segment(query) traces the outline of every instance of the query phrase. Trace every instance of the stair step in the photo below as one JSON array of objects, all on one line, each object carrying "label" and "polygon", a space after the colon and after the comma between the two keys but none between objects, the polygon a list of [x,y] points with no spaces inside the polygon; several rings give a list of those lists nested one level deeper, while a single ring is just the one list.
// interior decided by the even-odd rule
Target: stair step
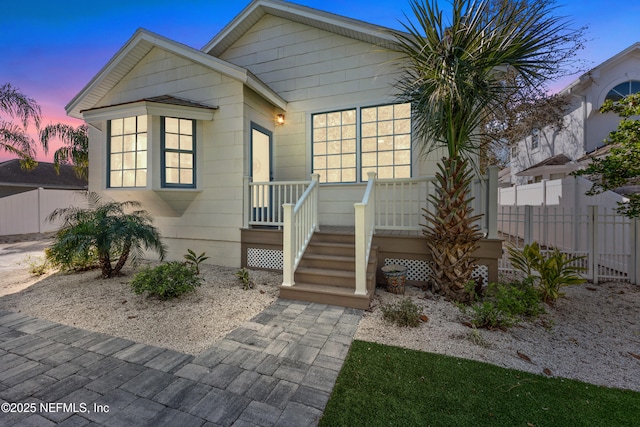
[{"label": "stair step", "polygon": [[346,270],[355,271],[355,257],[321,254],[313,254],[305,253],[300,263],[300,267],[316,268],[325,269]]},{"label": "stair step", "polygon": [[280,297],[286,299],[290,299],[320,303],[362,309],[366,309],[369,307],[372,291],[368,290],[366,295],[358,295],[354,294],[354,289],[323,285],[304,283],[297,283],[293,286],[280,286]]},{"label": "stair step", "polygon": [[341,243],[319,242],[311,241],[308,246],[305,254],[323,254],[330,255],[351,256],[351,257],[355,256],[355,244]]}]

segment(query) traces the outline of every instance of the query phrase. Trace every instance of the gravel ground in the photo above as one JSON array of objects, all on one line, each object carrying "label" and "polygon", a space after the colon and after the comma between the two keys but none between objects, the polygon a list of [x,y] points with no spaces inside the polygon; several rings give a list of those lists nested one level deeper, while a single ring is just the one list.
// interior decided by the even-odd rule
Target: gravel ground
[{"label": "gravel ground", "polygon": [[[506,331],[473,330],[463,325],[460,310],[449,302],[413,287],[408,287],[404,296],[390,294],[378,288],[371,309],[364,314],[356,334],[357,339],[477,360],[505,367],[547,375],[577,379],[594,384],[640,391],[640,286],[621,283],[605,283],[598,285],[588,284],[565,289],[566,296],[537,321],[523,323]],[[250,277],[257,285],[246,292],[234,274],[238,269],[206,265],[201,268],[205,283],[195,292],[173,301],[162,301],[132,294],[128,284],[134,272],[129,268],[123,277],[106,280],[100,279],[97,271],[72,274],[56,273],[34,278],[29,275],[27,265],[23,263],[0,275],[0,309],[21,312],[36,317],[168,348],[196,355],[235,328],[258,313],[276,299],[282,278],[280,273],[251,270]],[[407,296],[422,307],[428,319],[417,328],[402,328],[388,324],[382,319],[380,305],[398,301]],[[0,260],[6,254],[8,245],[15,251],[15,243],[0,244]]]}]

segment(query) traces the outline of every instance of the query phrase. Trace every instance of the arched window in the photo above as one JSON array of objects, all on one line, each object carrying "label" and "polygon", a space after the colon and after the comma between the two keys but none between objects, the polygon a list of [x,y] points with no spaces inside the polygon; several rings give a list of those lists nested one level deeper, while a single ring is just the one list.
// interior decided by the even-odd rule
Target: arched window
[{"label": "arched window", "polygon": [[605,99],[610,99],[615,102],[630,94],[640,92],[640,81],[635,80],[631,80],[619,84],[609,91]]}]

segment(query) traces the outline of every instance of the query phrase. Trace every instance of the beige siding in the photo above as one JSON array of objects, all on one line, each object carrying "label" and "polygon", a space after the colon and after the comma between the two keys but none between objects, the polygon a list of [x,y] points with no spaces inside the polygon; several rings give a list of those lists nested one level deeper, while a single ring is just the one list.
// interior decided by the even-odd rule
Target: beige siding
[{"label": "beige siding", "polygon": [[[155,47],[102,101],[100,105],[112,105],[167,94],[218,107],[213,121],[197,121],[197,183],[199,192],[176,190],[172,191],[160,190],[160,118],[153,117],[149,155],[152,160],[148,170],[148,181],[153,183],[148,190],[106,190],[106,136],[102,132],[92,128],[90,152],[92,165],[101,164],[100,168],[91,168],[91,188],[118,200],[139,200],[154,216],[154,220],[169,246],[170,259],[181,259],[187,248],[206,252],[210,258],[209,262],[221,265],[240,266],[240,230],[242,226],[244,158],[244,104],[242,83]],[[97,125],[106,130],[106,122]]]},{"label": "beige siding", "polygon": [[248,69],[281,95],[289,103],[286,115],[286,125],[276,127],[274,137],[275,143],[274,156],[276,167],[275,179],[306,179],[311,171],[309,131],[307,122],[311,113],[329,110],[387,103],[393,101],[392,83],[394,79],[389,62],[393,58],[391,53],[369,44],[266,14],[258,23],[220,57],[225,60]]}]

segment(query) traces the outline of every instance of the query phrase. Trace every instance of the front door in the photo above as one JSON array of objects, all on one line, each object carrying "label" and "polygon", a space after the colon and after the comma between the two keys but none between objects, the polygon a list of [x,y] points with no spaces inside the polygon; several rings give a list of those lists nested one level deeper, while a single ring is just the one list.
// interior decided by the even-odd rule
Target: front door
[{"label": "front door", "polygon": [[[272,133],[261,127],[252,123],[251,128],[251,174],[252,182],[256,183],[263,182],[269,182],[272,180],[271,155]],[[259,221],[268,221],[271,216],[271,200],[270,187],[267,185],[255,187],[252,197],[253,218]]]}]

